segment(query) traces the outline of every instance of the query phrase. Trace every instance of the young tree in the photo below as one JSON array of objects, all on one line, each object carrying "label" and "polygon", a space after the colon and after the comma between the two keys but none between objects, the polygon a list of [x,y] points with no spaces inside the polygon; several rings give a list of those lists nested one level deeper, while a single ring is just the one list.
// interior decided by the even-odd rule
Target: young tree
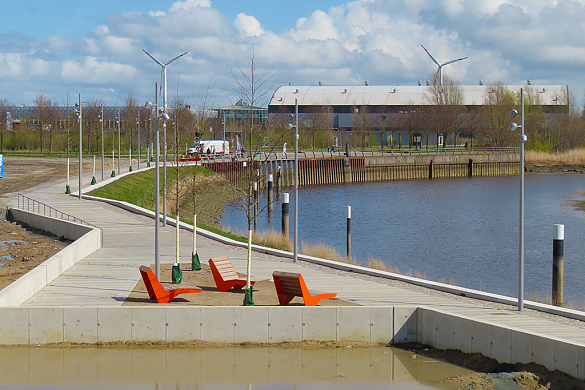
[{"label": "young tree", "polygon": [[332,107],[327,105],[325,106],[312,106],[308,108],[303,117],[303,126],[311,142],[312,150],[315,150],[315,140],[318,134],[324,131],[329,130],[333,127],[333,122]]},{"label": "young tree", "polygon": [[9,115],[11,103],[6,99],[4,100],[0,100],[0,119],[2,123],[0,126],[0,153],[3,153],[4,149],[4,140],[5,132],[11,131],[11,123]]},{"label": "young tree", "polygon": [[252,235],[252,224],[259,205],[258,200],[254,198],[254,188],[258,178],[257,174],[268,156],[260,153],[264,145],[264,138],[267,133],[267,127],[260,123],[257,117],[257,106],[262,106],[267,102],[271,89],[267,84],[276,74],[272,67],[265,70],[258,71],[256,67],[255,45],[252,44],[249,69],[245,70],[236,62],[237,69],[231,71],[236,85],[235,90],[240,100],[249,104],[250,112],[242,122],[244,133],[244,141],[247,151],[247,176],[242,186],[239,187],[240,203],[246,214],[248,225],[247,286],[243,305],[254,305],[252,297],[252,287],[250,283]]},{"label": "young tree", "polygon": [[362,150],[369,144],[368,139],[370,130],[374,124],[374,117],[370,114],[370,110],[368,106],[364,105],[359,107],[354,107],[354,113],[352,116],[352,131],[356,131],[355,132],[359,139]]},{"label": "young tree", "polygon": [[[429,117],[429,126],[433,129],[437,136],[444,135],[444,141],[443,146],[446,147],[448,136],[452,134],[455,142],[457,134],[461,125],[463,110],[464,97],[462,88],[447,76],[443,76],[443,83],[439,78],[439,74],[434,74],[429,88],[425,97],[430,104],[432,110]],[[428,134],[427,136],[427,148],[428,146]]]},{"label": "young tree", "polygon": [[60,114],[57,103],[52,100],[43,93],[39,93],[36,97],[34,101],[36,107],[37,125],[39,132],[39,141],[41,154],[43,152],[44,142],[44,136],[46,131],[49,130],[49,151],[52,151],[53,131],[55,125],[60,117]]}]

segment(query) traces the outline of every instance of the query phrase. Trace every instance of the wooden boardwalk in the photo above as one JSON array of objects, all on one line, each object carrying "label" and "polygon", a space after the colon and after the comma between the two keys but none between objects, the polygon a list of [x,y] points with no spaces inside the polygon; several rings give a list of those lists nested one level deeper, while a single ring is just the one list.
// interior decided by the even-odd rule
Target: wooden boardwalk
[{"label": "wooden boardwalk", "polygon": [[[154,225],[152,220],[99,202],[84,200],[62,194],[65,185],[61,181],[42,185],[20,193],[24,195],[82,219],[103,229],[103,247],[91,255],[80,261],[38,293],[21,305],[28,307],[45,307],[120,306],[140,279],[139,266],[154,263]],[[274,270],[301,273],[309,285],[318,285],[321,290],[338,292],[338,298],[368,306],[390,306],[395,305],[424,306],[545,336],[574,342],[585,343],[585,328],[572,323],[566,324],[511,310],[489,308],[470,300],[452,299],[444,294],[429,294],[391,286],[340,272],[329,272],[269,255],[254,253],[252,274],[260,278],[270,278]],[[217,242],[198,236],[198,252],[202,261],[211,257],[228,256],[238,272],[246,272],[246,250]],[[161,263],[173,263],[175,250],[174,228],[168,226],[160,230]],[[191,233],[182,231],[180,253],[182,259],[191,259]],[[16,205],[15,198],[11,205]]]}]

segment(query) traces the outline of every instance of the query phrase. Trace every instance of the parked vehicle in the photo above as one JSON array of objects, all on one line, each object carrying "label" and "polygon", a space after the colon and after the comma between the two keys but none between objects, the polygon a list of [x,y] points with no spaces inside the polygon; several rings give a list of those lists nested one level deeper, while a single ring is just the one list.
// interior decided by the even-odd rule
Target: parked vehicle
[{"label": "parked vehicle", "polygon": [[229,154],[229,141],[217,140],[201,140],[196,142],[187,150],[187,154],[191,156],[198,154]]}]

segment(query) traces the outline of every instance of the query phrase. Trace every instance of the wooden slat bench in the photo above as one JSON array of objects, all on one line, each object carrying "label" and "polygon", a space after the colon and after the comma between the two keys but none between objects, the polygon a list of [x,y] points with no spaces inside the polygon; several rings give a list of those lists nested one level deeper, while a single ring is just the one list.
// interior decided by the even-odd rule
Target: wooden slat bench
[{"label": "wooden slat bench", "polygon": [[163,286],[149,267],[144,266],[140,266],[140,272],[147,289],[150,298],[157,301],[159,303],[168,303],[178,295],[185,293],[201,293],[202,288],[195,286],[187,286],[175,285]]},{"label": "wooden slat bench", "polygon": [[337,297],[337,293],[332,293],[309,290],[305,283],[301,274],[275,271],[273,273],[273,277],[280,305],[284,306],[288,305],[295,296],[303,297],[305,306],[316,306],[320,300]]},{"label": "wooden slat bench", "polygon": [[[231,262],[227,256],[223,256],[225,257],[210,258],[209,263],[217,288],[221,292],[226,292],[232,288],[237,289],[242,289],[246,284],[246,278],[240,278],[234,268]],[[257,280],[250,280],[251,285],[255,284]]]}]

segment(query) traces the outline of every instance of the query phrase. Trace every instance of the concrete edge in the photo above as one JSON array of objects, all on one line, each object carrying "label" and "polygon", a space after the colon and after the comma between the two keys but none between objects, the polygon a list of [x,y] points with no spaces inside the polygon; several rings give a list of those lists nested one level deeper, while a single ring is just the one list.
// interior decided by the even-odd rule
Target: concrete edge
[{"label": "concrete edge", "polygon": [[0,307],[0,345],[32,345],[68,342],[89,344],[115,342],[186,342],[196,340],[221,343],[271,343],[309,341],[342,341],[396,344],[415,342],[441,349],[456,349],[466,353],[479,353],[503,363],[538,363],[550,370],[558,370],[579,379],[585,379],[585,343],[574,342],[535,333],[422,306],[357,306],[345,307],[323,306],[312,307],[298,306],[259,306],[255,307],[233,306],[172,306],[163,304],[154,306],[82,307]]},{"label": "concrete edge", "polygon": [[0,306],[18,306],[38,292],[80,260],[102,247],[102,232],[100,228],[95,228],[64,220],[32,213],[21,209],[11,208],[11,214],[17,220],[51,233],[74,241],[69,245],[0,291]]},{"label": "concrete edge", "polygon": [[[413,277],[351,264],[338,262],[306,255],[298,254],[297,258],[304,261],[323,266],[348,272],[353,272],[376,277],[380,277],[404,282],[460,296],[510,305],[517,305],[518,299],[492,293],[421,279]],[[585,312],[524,300],[525,308],[585,321]],[[87,195],[83,195],[85,199],[103,202],[119,207],[128,211],[154,219],[156,215],[153,211],[122,201],[103,198]],[[248,248],[246,243],[234,240],[198,227],[196,233],[225,244],[243,248]],[[286,251],[252,244],[252,250],[259,253],[263,253],[290,259],[294,259],[294,253]],[[193,226],[180,221],[180,227],[193,233]],[[171,226],[176,226],[175,218],[167,217],[167,223]]]}]

